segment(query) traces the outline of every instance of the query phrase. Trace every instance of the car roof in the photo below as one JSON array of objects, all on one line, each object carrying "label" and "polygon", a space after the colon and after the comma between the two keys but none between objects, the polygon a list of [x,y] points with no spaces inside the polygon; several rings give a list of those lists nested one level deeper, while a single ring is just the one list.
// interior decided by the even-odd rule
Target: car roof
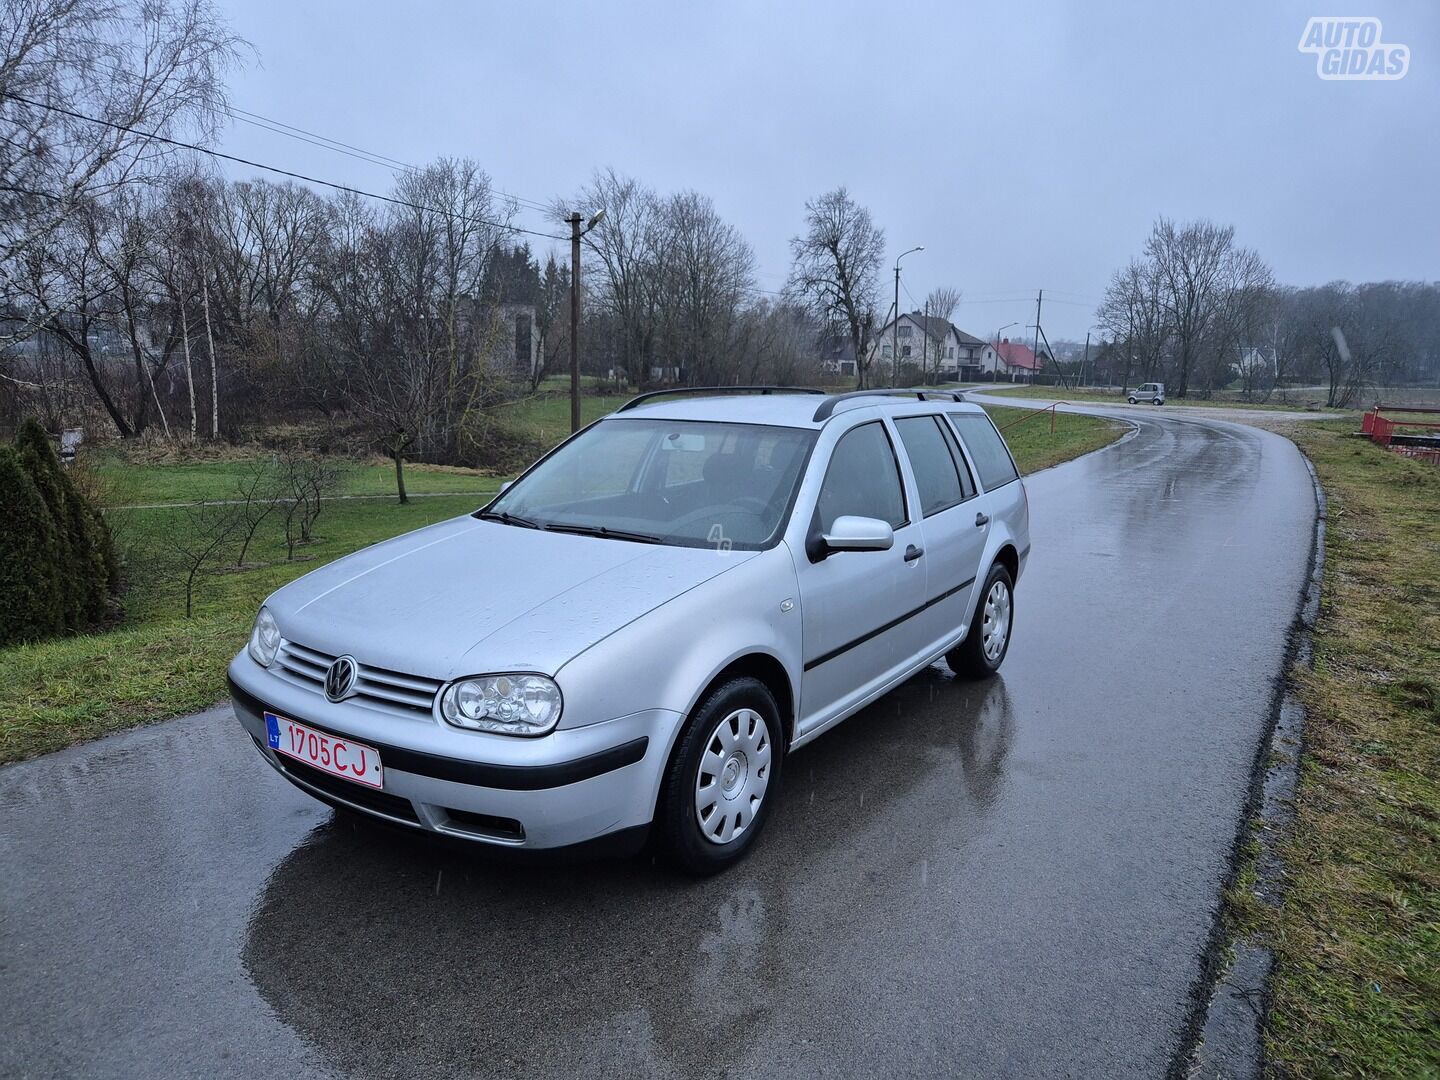
[{"label": "car roof", "polygon": [[942,411],[983,411],[978,405],[953,401],[945,396],[922,401],[910,396],[871,396],[850,398],[836,402],[831,417],[816,421],[815,412],[828,398],[822,395],[787,393],[768,394],[712,395],[670,398],[642,404],[607,417],[741,423],[800,428],[819,429],[832,420],[862,410],[875,414],[901,415]]}]

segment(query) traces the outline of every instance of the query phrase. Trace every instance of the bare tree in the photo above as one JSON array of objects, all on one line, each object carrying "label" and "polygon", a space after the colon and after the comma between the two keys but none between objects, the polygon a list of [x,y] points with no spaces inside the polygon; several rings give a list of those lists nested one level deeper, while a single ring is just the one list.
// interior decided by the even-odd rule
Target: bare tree
[{"label": "bare tree", "polygon": [[236,568],[244,567],[245,558],[258,530],[276,511],[283,496],[279,486],[280,477],[273,458],[262,458],[254,461],[244,470],[236,482],[235,499],[238,509],[237,534],[239,545],[235,561]]},{"label": "bare tree", "polygon": [[1144,382],[1157,378],[1163,358],[1163,349],[1168,337],[1168,323],[1159,278],[1152,263],[1136,259],[1113,274],[1097,314],[1099,326],[1108,332],[1122,356],[1122,390],[1129,387],[1132,372],[1138,366],[1137,382]]},{"label": "bare tree", "polygon": [[203,502],[186,505],[179,510],[186,520],[183,527],[166,530],[163,540],[173,559],[172,568],[183,588],[185,617],[192,618],[196,585],[202,574],[226,561],[228,547],[233,543],[242,525],[242,518],[236,505],[223,502]]},{"label": "bare tree", "polygon": [[925,301],[925,309],[927,317],[927,332],[922,355],[922,383],[929,380],[929,341],[934,340],[936,344],[936,372],[940,370],[944,357],[939,351],[943,346],[944,332],[937,335],[930,332],[931,328],[930,320],[938,320],[943,327],[949,324],[962,299],[962,291],[952,286],[940,286],[931,290]]},{"label": "bare tree", "polygon": [[873,223],[869,210],[856,204],[843,186],[806,203],[806,232],[791,239],[792,266],[786,292],[810,308],[837,333],[848,336],[856,358],[857,386],[864,389],[868,372],[867,350],[879,288],[879,273],[884,250],[884,232]]},{"label": "bare tree", "polygon": [[[236,61],[244,41],[233,34],[208,0],[7,0],[0,32],[0,294],[10,298],[27,257],[71,217],[95,201],[148,178],[177,151],[150,135],[181,136],[203,143],[214,136],[225,105],[224,71]],[[7,339],[31,334],[61,303],[10,325]]]},{"label": "bare tree", "polygon": [[287,549],[287,561],[293,561],[296,546],[313,542],[313,527],[321,512],[324,499],[333,494],[339,483],[340,475],[335,465],[325,459],[297,448],[285,448],[276,457],[278,510],[282,520]]},{"label": "bare tree", "polygon": [[1146,255],[1152,264],[1159,283],[1173,344],[1176,397],[1187,397],[1193,368],[1201,361],[1208,337],[1211,341],[1211,356],[1215,356],[1217,344],[1223,349],[1225,309],[1236,291],[1257,289],[1271,285],[1271,273],[1257,254],[1234,244],[1234,228],[1200,220],[1181,226],[1165,218],[1158,219],[1146,246]]},{"label": "bare tree", "polygon": [[736,374],[733,350],[740,312],[752,294],[754,262],[752,251],[737,229],[719,217],[709,197],[686,191],[671,197],[663,204],[664,254],[659,277],[659,320],[668,367],[684,367],[688,381],[700,384],[723,384]]},{"label": "bare tree", "polygon": [[495,372],[490,365],[500,324],[480,288],[487,266],[506,232],[504,221],[514,209],[494,201],[488,177],[471,161],[443,161],[403,178],[398,190],[411,205],[395,211],[364,235],[364,274],[369,277],[366,308],[355,310],[361,326],[347,337],[347,393],[356,410],[396,464],[398,492],[404,502],[403,462],[408,455],[455,459],[463,456],[477,409],[496,400],[511,371]]},{"label": "bare tree", "polygon": [[605,217],[585,235],[583,244],[595,258],[589,262],[595,268],[587,272],[586,292],[615,320],[619,333],[621,361],[631,380],[643,387],[648,381],[657,334],[661,268],[665,255],[665,233],[661,201],[651,189],[610,169],[595,174],[591,182],[567,202],[557,202],[551,213],[556,221],[562,220],[574,205],[590,211],[605,209]]}]

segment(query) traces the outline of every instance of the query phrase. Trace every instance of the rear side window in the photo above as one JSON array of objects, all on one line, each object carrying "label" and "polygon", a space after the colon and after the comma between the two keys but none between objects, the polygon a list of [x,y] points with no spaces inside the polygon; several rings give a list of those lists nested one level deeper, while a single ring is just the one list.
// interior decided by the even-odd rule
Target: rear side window
[{"label": "rear side window", "polygon": [[914,473],[920,497],[922,516],[927,517],[956,505],[966,497],[955,459],[937,417],[920,416],[896,419],[895,423]]},{"label": "rear side window", "polygon": [[897,529],[906,523],[904,499],[897,463],[889,438],[880,422],[872,422],[853,429],[840,438],[832,455],[817,503],[820,532],[828,532],[838,517],[850,515],[881,519]]},{"label": "rear side window", "polygon": [[1017,479],[1018,473],[1011,457],[1000,435],[986,414],[968,413],[949,413],[976,466],[982,484],[986,490],[992,490]]}]

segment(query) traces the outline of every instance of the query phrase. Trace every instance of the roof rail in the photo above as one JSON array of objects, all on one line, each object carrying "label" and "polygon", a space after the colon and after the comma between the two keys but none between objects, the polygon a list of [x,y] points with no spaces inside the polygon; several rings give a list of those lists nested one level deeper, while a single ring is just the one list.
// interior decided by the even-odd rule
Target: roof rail
[{"label": "roof rail", "polygon": [[832,415],[837,405],[845,401],[863,397],[884,396],[906,396],[913,395],[920,401],[926,401],[932,398],[962,403],[966,400],[960,390],[915,390],[882,388],[855,391],[842,394],[831,395],[817,409],[812,420],[816,422],[826,420]]},{"label": "roof rail", "polygon": [[673,388],[643,393],[629,400],[616,411],[623,412],[660,397],[675,395],[696,394],[731,394],[754,393],[765,395],[779,393],[823,394],[824,391],[814,388],[772,385],[758,385],[754,386],[718,386]]}]

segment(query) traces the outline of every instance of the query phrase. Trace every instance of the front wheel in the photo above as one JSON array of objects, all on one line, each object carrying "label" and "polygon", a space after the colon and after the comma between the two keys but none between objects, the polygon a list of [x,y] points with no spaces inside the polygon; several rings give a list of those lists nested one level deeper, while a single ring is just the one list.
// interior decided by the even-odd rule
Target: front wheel
[{"label": "front wheel", "polygon": [[999,669],[1007,652],[1013,626],[1013,582],[1009,572],[1004,566],[997,563],[991,567],[980,595],[970,628],[964,641],[945,655],[947,662],[957,675],[976,680],[990,677]]},{"label": "front wheel", "polygon": [[1137,404],[1137,399],[1132,396],[1128,398],[1128,403],[1132,405]]},{"label": "front wheel", "polygon": [[765,823],[778,788],[783,752],[783,736],[777,704],[767,687],[755,678],[741,677],[726,682],[705,697],[683,729],[667,769],[655,821],[658,846],[662,855],[676,867],[698,876],[716,873],[740,859],[754,842]]}]

